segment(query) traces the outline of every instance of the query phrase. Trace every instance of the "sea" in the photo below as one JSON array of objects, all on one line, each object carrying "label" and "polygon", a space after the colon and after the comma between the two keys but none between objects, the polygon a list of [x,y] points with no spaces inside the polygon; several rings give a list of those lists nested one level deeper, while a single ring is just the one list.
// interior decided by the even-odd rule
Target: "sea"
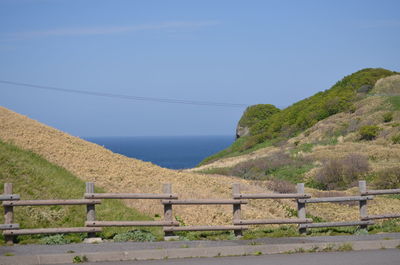
[{"label": "sea", "polygon": [[177,169],[183,169],[192,168],[199,164],[203,159],[220,151],[230,146],[235,140],[235,136],[134,136],[132,137],[84,137],[84,139],[102,146],[112,151],[129,157],[151,162],[164,168]]}]

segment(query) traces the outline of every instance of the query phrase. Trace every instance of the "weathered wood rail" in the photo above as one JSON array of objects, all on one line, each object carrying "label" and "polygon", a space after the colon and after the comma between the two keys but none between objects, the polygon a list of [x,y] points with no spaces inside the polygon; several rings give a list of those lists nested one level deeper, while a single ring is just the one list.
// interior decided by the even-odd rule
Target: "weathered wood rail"
[{"label": "weathered wood rail", "polygon": [[[14,207],[33,206],[43,206],[66,205],[90,205],[99,204],[102,202],[99,200],[94,200],[92,199],[88,200],[84,199],[56,200],[18,200],[20,199],[19,195],[12,195],[12,191],[13,187],[11,183],[4,183],[4,194],[3,196],[6,200],[3,200],[3,204],[5,216],[5,223],[2,227],[4,231],[3,232],[7,244],[12,244],[14,240],[15,235],[47,234],[75,233],[92,233],[101,232],[101,228],[84,227],[52,228],[21,229],[20,230],[19,224],[13,224],[14,214]],[[7,200],[9,198],[12,200]]]},{"label": "weathered wood rail", "polygon": [[[254,194],[242,194],[240,190],[240,184],[233,184],[232,190],[234,199],[292,199],[296,199],[298,203],[298,209],[301,209],[302,203],[299,204],[300,199],[308,198],[312,195],[304,193],[304,184],[297,184],[297,193],[285,194],[264,193]],[[297,218],[275,219],[267,219],[245,220],[240,219],[241,208],[239,204],[234,211],[234,216],[233,225],[255,225],[278,224],[299,224],[310,223],[313,221],[305,216],[300,216],[300,213]],[[234,234],[240,234],[239,231]]]},{"label": "weathered wood rail", "polygon": [[[367,190],[367,188],[366,181],[362,180],[364,181],[359,181],[359,189],[361,196],[365,197],[369,197],[371,195],[385,195],[400,194],[400,189],[396,189],[376,190]],[[377,215],[368,215],[367,206],[367,202],[366,200],[363,204],[363,208],[360,212],[361,220],[367,221],[370,220],[386,219],[395,218],[400,218],[400,213],[389,213]]]},{"label": "weathered wood rail", "polygon": [[[147,199],[168,199],[171,201],[178,199],[178,197],[176,194],[172,194],[171,184],[163,184],[163,194],[134,193],[94,193],[94,183],[90,182],[86,182],[86,192],[83,196],[87,199]],[[134,221],[130,220],[126,221],[100,221],[96,220],[95,205],[91,204],[89,210],[88,208],[87,220],[85,223],[85,227],[129,227],[152,226],[177,226],[180,224],[172,219],[163,221]],[[88,237],[94,237],[95,235],[89,233]],[[169,205],[167,202],[165,205]]]},{"label": "weathered wood rail", "polygon": [[[20,194],[13,194],[13,187],[11,183],[4,183],[4,192],[0,197],[4,210],[4,224],[0,224],[0,230],[4,230],[3,234],[7,243],[12,243],[15,235],[74,233],[87,233],[89,238],[95,237],[97,232],[101,232],[103,227],[124,227],[157,226],[162,227],[166,236],[173,236],[176,231],[234,231],[236,236],[241,236],[244,230],[248,229],[252,225],[271,225],[298,224],[300,234],[312,228],[351,226],[359,226],[366,229],[370,225],[374,224],[373,220],[391,218],[400,218],[400,213],[388,213],[377,215],[368,215],[367,202],[374,199],[374,195],[400,194],[400,189],[376,190],[367,190],[366,181],[359,181],[359,187],[360,195],[355,196],[333,197],[311,198],[310,194],[305,193],[303,183],[297,184],[297,193],[282,194],[268,193],[246,194],[241,192],[239,184],[232,184],[232,199],[179,199],[177,194],[172,193],[172,184],[163,184],[162,194],[136,193],[94,193],[94,183],[90,182],[86,183],[86,188],[83,199],[21,200]],[[14,207],[35,206],[51,206],[54,205],[86,205],[86,219],[84,227],[50,228],[21,229],[19,224],[14,223]],[[102,199],[132,199],[159,200],[164,208],[164,219],[156,221],[128,220],[124,221],[102,220],[96,220],[96,205],[101,204]],[[182,205],[233,205],[232,224],[222,225],[206,225],[180,226],[173,216],[173,205],[177,206]],[[262,219],[248,220],[242,219],[242,205],[247,205],[249,200],[258,200],[261,199],[270,199],[274,200],[289,199],[297,202],[297,216],[292,218],[276,219]],[[359,208],[360,220],[341,222],[328,222],[316,223],[306,216],[306,205],[312,203],[339,203],[352,202],[359,202]]]},{"label": "weathered wood rail", "polygon": [[[304,205],[302,213],[302,217],[305,217],[306,213],[306,207],[305,207],[307,203],[341,203],[345,202],[358,201],[359,203],[360,220],[349,221],[343,222],[329,222],[313,223],[299,224],[299,233],[305,233],[307,228],[316,228],[333,227],[356,226],[360,226],[360,228],[367,228],[368,225],[373,225],[375,222],[361,218],[365,215],[366,210],[366,206],[367,200],[372,200],[374,196],[367,195],[369,196],[359,196],[334,197],[313,198],[303,199],[298,199],[298,203]],[[361,189],[361,181],[359,184]]]}]

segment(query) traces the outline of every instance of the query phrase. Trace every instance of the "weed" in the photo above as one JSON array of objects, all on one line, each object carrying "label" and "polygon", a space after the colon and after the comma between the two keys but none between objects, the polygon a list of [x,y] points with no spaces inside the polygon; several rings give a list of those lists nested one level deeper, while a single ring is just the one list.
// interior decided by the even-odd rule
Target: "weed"
[{"label": "weed", "polygon": [[50,245],[57,245],[68,244],[72,242],[67,238],[65,238],[63,234],[57,234],[55,235],[49,236],[41,238],[40,242],[43,244]]},{"label": "weed", "polygon": [[253,253],[253,255],[258,256],[264,254],[260,251],[257,251]]},{"label": "weed", "polygon": [[151,242],[155,241],[156,238],[155,237],[151,232],[144,230],[133,230],[125,233],[118,234],[114,236],[113,240],[116,242],[136,241],[139,242]]},{"label": "weed", "polygon": [[74,256],[72,262],[75,263],[80,263],[87,262],[88,260],[88,258],[84,255],[82,256]]},{"label": "weed", "polygon": [[383,120],[385,123],[390,122],[393,120],[393,112],[388,112],[384,114],[383,115]]},{"label": "weed", "polygon": [[345,243],[341,245],[336,249],[339,251],[349,251],[353,250],[353,247],[351,243]]},{"label": "weed", "polygon": [[328,244],[325,248],[322,249],[323,252],[329,252],[334,251],[334,247],[336,247],[332,244]]},{"label": "weed", "polygon": [[15,254],[13,253],[8,252],[4,253],[4,256],[15,256]]},{"label": "weed", "polygon": [[398,135],[394,135],[391,139],[393,144],[400,144],[400,134],[396,134]]}]

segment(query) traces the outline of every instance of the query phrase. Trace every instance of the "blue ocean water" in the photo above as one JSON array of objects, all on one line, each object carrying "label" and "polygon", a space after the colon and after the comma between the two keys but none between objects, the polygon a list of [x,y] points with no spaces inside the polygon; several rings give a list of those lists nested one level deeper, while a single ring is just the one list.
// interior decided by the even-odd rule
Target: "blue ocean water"
[{"label": "blue ocean water", "polygon": [[130,157],[154,163],[162,167],[173,169],[180,169],[191,168],[195,166],[205,158],[226,148],[232,144],[234,140],[234,136],[167,136],[165,137],[85,137],[84,139],[103,146],[112,151]]}]

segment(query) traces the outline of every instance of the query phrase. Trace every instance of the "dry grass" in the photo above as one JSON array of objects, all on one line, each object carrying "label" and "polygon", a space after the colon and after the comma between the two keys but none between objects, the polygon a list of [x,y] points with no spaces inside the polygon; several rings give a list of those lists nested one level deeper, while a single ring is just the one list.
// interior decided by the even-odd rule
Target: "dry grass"
[{"label": "dry grass", "polygon": [[[4,108],[0,107],[0,139],[7,142],[11,142],[21,148],[33,151],[53,163],[63,167],[85,181],[92,181],[109,192],[131,192],[154,193],[161,192],[162,183],[172,183],[174,192],[182,198],[231,198],[231,183],[240,183],[245,192],[260,192],[264,189],[250,185],[248,181],[232,177],[222,176],[213,176],[176,171],[162,168],[153,164],[126,157],[112,152],[100,146],[72,136]],[[188,224],[217,224],[230,223],[232,219],[232,208],[223,206],[204,206],[194,207],[176,206],[173,213],[180,217]],[[273,201],[257,201],[246,207],[245,213],[253,218],[277,218],[285,216],[286,212],[279,207],[280,203]],[[157,214],[162,215],[162,206],[157,200],[125,200],[126,204],[150,216]]]},{"label": "dry grass", "polygon": [[392,95],[396,94],[399,95],[400,93],[400,75],[395,75],[384,78],[383,78],[377,81],[372,92],[372,93],[381,94],[387,94]]}]

